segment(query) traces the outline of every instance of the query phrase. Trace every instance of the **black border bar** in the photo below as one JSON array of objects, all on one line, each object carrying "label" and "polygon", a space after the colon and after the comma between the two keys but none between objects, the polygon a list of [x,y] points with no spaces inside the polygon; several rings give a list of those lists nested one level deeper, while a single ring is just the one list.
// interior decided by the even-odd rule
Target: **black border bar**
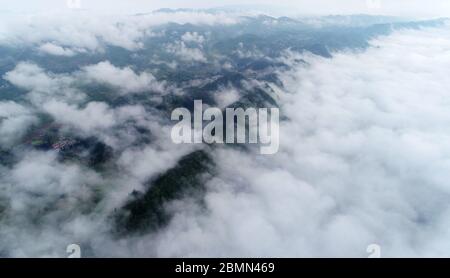
[{"label": "black border bar", "polygon": [[[6,273],[32,275],[44,274],[55,275],[59,277],[73,276],[98,275],[102,276],[111,275],[127,278],[131,275],[147,275],[142,277],[148,277],[153,274],[169,274],[183,276],[187,275],[201,277],[237,275],[235,274],[258,275],[295,274],[308,277],[312,275],[357,275],[361,277],[376,275],[423,275],[428,276],[436,271],[444,274],[450,272],[450,260],[444,259],[225,259],[221,259],[0,259],[0,273]],[[199,272],[187,272],[188,266],[209,265],[209,270],[207,274]],[[180,265],[184,266],[182,274],[175,271]],[[274,265],[273,271],[269,267],[269,263]]]}]

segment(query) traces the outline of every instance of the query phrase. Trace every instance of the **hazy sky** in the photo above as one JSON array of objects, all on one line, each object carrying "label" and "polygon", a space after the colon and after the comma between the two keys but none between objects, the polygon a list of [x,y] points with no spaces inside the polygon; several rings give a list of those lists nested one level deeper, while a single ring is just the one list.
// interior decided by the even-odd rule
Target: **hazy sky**
[{"label": "hazy sky", "polygon": [[374,14],[383,14],[407,16],[450,16],[450,1],[446,0],[294,0],[206,0],[197,0],[193,1],[179,0],[65,0],[0,0],[0,10],[7,11],[36,12],[42,12],[68,10],[68,6],[67,2],[72,2],[81,1],[81,5],[83,9],[99,11],[110,13],[133,13],[146,12],[165,7],[170,8],[206,8],[239,5],[251,6],[255,6],[262,10],[264,6],[276,6],[277,10],[271,8],[268,10],[277,11],[285,10],[287,14],[353,14],[357,13]]}]

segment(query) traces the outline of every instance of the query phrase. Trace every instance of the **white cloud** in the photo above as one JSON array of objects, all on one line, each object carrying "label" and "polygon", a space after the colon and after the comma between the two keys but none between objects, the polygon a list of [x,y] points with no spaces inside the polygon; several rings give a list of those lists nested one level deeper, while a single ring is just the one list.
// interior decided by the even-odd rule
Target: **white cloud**
[{"label": "white cloud", "polygon": [[[152,145],[128,148],[120,154],[118,172],[101,177],[93,171],[71,163],[61,163],[53,152],[19,153],[20,162],[11,169],[0,166],[1,207],[6,204],[6,212],[1,212],[0,253],[15,256],[61,255],[66,245],[76,240],[88,244],[97,255],[162,256],[365,256],[368,243],[381,244],[383,256],[448,256],[450,248],[448,226],[450,222],[448,203],[450,189],[447,184],[450,171],[450,108],[448,72],[450,64],[450,33],[444,29],[427,29],[420,31],[404,31],[373,41],[373,46],[362,53],[348,52],[336,53],[331,60],[303,53],[297,57],[308,62],[308,66],[292,63],[292,71],[279,73],[287,88],[277,88],[283,113],[288,119],[282,123],[280,153],[268,158],[231,149],[218,149],[214,152],[219,174],[208,186],[204,207],[199,208],[188,201],[172,203],[172,209],[177,213],[170,225],[159,233],[116,242],[105,233],[109,228],[107,220],[113,209],[119,207],[133,189],[145,189],[143,182],[175,164],[176,160],[192,149],[172,145],[168,140],[170,131],[157,123],[157,118],[140,106],[113,107],[101,102],[84,102],[84,94],[76,89],[76,83],[82,81],[103,83],[118,89],[121,93],[164,90],[165,86],[147,72],[136,72],[130,67],[117,67],[106,61],[85,67],[71,74],[53,74],[33,63],[21,62],[3,77],[12,84],[27,91],[34,109],[48,112],[58,122],[89,135],[94,135],[120,150],[132,145],[136,136],[122,126],[129,120],[152,130]],[[30,37],[16,35],[17,41],[40,45],[50,40],[56,46],[80,47],[101,52],[102,42],[134,50],[140,47],[140,39],[148,26],[170,20],[208,24],[230,23],[212,14],[193,17],[191,13],[178,13],[173,20],[166,14],[143,16],[130,23],[99,27],[98,22],[64,23],[60,29],[50,24],[39,34],[33,26],[27,26]],[[34,121],[33,113],[18,103],[4,102],[0,104],[0,133],[9,143]],[[168,50],[188,61],[207,61],[200,49],[188,47],[184,40],[170,46]],[[222,107],[237,99],[238,92],[226,90],[216,98]],[[192,33],[183,39],[198,42],[200,38]],[[84,24],[92,29],[87,32],[80,27]],[[291,63],[294,57],[287,57],[285,62]],[[89,212],[80,216],[80,210]]]},{"label": "white cloud", "polygon": [[210,190],[206,197],[207,215],[188,205],[182,206],[169,228],[160,233],[156,247],[158,256],[320,256],[367,256],[366,247],[372,243],[381,244],[382,256],[448,256],[450,245],[448,227],[450,212],[448,208],[450,168],[450,103],[448,71],[450,67],[450,35],[447,29],[428,29],[420,31],[404,31],[373,41],[371,47],[362,53],[347,52],[337,53],[330,59],[309,55],[299,56],[308,62],[309,66],[299,65],[293,71],[280,74],[286,86],[286,93],[281,95],[281,107],[288,120],[282,123],[280,153],[270,157],[262,157],[231,150],[219,150],[216,157],[220,170],[220,176],[210,184]]},{"label": "white cloud", "polygon": [[20,62],[13,71],[8,72],[2,77],[6,80],[10,82],[17,87],[29,90],[37,90],[42,91],[51,90],[51,87],[53,87],[54,83],[52,78],[44,72],[44,70],[35,64],[30,63],[26,62]]},{"label": "white cloud", "polygon": [[183,41],[178,41],[167,46],[167,51],[176,55],[182,60],[186,61],[199,62],[206,62],[207,60],[202,51],[198,48],[190,47],[186,46],[185,42]]},{"label": "white cloud", "polygon": [[[106,181],[102,180],[99,175],[88,169],[84,169],[74,164],[64,164],[59,162],[55,153],[34,152],[30,151],[9,171],[0,168],[0,189],[3,193],[0,202],[4,209],[2,213],[0,235],[0,244],[2,253],[12,257],[26,257],[30,256],[39,257],[62,257],[66,256],[65,249],[71,239],[78,240],[81,236],[92,237],[96,234],[102,233],[102,229],[105,225],[97,214],[84,217],[73,213],[84,206],[95,206],[94,198],[103,188],[99,185],[105,185]],[[85,226],[81,228],[76,223],[81,223]]]},{"label": "white cloud", "polygon": [[181,39],[185,42],[191,42],[195,43],[202,44],[205,40],[204,36],[199,34],[196,32],[186,32],[186,33],[182,35]]},{"label": "white cloud", "polygon": [[58,45],[56,45],[52,43],[45,43],[40,46],[39,49],[42,53],[45,53],[50,55],[61,56],[66,56],[70,57],[75,55],[77,53],[75,52],[69,48],[65,48]]},{"label": "white cloud", "polygon": [[85,132],[93,133],[110,128],[116,124],[115,121],[114,112],[105,103],[97,102],[89,102],[86,107],[80,109],[73,105],[69,105],[65,103],[54,101],[50,101],[43,106],[43,110],[52,115],[57,122],[70,125],[80,129]]},{"label": "white cloud", "polygon": [[[36,14],[30,15],[19,14],[6,20],[0,24],[0,45],[14,45],[18,44],[29,46],[39,45],[38,49],[44,45],[44,51],[66,55],[75,50],[97,52],[104,51],[104,45],[110,45],[120,47],[132,51],[142,48],[142,38],[152,37],[151,28],[162,24],[171,23],[205,25],[234,24],[240,21],[238,17],[225,14],[212,14],[201,12],[152,13],[137,16],[123,15],[109,16],[80,11],[75,13]],[[61,46],[68,46],[72,49],[61,49]],[[47,45],[50,41],[52,45]]]},{"label": "white cloud", "polygon": [[22,137],[26,132],[28,127],[37,122],[37,118],[31,110],[17,103],[10,101],[6,102],[0,102],[0,146],[4,146],[9,147]]},{"label": "white cloud", "polygon": [[192,151],[192,146],[186,145],[178,145],[176,146],[172,144],[165,146],[160,143],[155,146],[147,146],[144,148],[131,148],[124,151],[118,161],[118,164],[124,169],[133,177],[137,179],[142,183],[144,183],[156,174],[160,173],[174,166],[181,157]]},{"label": "white cloud", "polygon": [[56,74],[46,71],[38,65],[28,62],[20,62],[13,70],[6,73],[3,78],[18,87],[29,91],[29,98],[35,105],[40,105],[44,102],[55,99],[71,103],[79,103],[85,98],[85,94],[77,89],[77,86],[84,83],[98,83],[108,85],[117,90],[116,92],[121,94],[147,92],[159,93],[162,94],[169,90],[164,81],[160,82],[149,72],[145,72],[137,73],[129,67],[118,68],[113,65],[108,61],[104,61],[97,64],[88,65],[77,71],[67,74]]},{"label": "white cloud", "polygon": [[74,83],[77,79],[76,77],[68,74],[55,74],[50,72],[46,72],[42,67],[30,62],[19,62],[13,70],[6,73],[3,78],[19,88],[24,89],[28,91],[28,99],[35,105],[40,106],[47,101],[55,99],[72,103],[79,103],[84,99],[85,95],[74,87]]},{"label": "white cloud", "polygon": [[122,93],[152,91],[163,93],[165,90],[165,84],[162,82],[158,82],[152,74],[147,72],[143,72],[137,75],[130,67],[119,68],[114,66],[108,61],[104,61],[97,64],[84,67],[83,70],[86,78],[92,81],[109,85],[114,87],[120,89]]},{"label": "white cloud", "polygon": [[230,105],[239,100],[240,96],[240,95],[237,89],[233,88],[224,88],[216,92],[214,97],[217,104],[219,108],[223,109]]}]

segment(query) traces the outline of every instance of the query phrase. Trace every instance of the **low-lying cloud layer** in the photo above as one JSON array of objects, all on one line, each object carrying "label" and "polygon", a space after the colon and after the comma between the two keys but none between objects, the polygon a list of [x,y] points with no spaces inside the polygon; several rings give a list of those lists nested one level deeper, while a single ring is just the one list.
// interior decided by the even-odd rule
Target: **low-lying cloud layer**
[{"label": "low-lying cloud layer", "polygon": [[450,171],[449,83],[447,77],[450,64],[450,47],[449,32],[446,28],[420,31],[403,31],[372,41],[372,47],[361,53],[350,52],[335,53],[332,60],[306,54],[298,57],[304,59],[309,65],[297,65],[293,71],[280,73],[286,87],[281,100],[282,110],[289,119],[281,124],[280,151],[276,156],[265,158],[229,150],[217,152],[222,174],[209,185],[210,190],[206,197],[208,213],[199,213],[191,208],[180,211],[168,229],[160,233],[155,252],[162,256],[367,256],[366,247],[372,243],[380,244],[383,256],[449,256],[449,206],[450,188],[447,183]]},{"label": "low-lying cloud layer", "polygon": [[[208,34],[183,29],[163,45],[175,65],[182,64],[190,71],[202,69],[203,63],[214,63],[226,73],[249,62],[245,77],[254,76],[255,80],[240,80],[242,73],[226,75],[224,83],[213,84],[223,76],[214,76],[207,80],[191,79],[190,72],[175,85],[157,78],[160,71],[146,71],[129,60],[116,64],[106,59],[89,60],[74,69],[54,71],[33,60],[18,60],[2,77],[5,84],[18,90],[18,101],[4,100],[0,102],[0,159],[14,153],[13,159],[0,160],[0,256],[16,257],[37,256],[66,256],[65,247],[72,243],[80,244],[85,256],[166,256],[280,257],[367,256],[366,247],[374,242],[382,247],[382,256],[448,256],[450,248],[448,224],[450,188],[447,184],[450,162],[450,108],[448,69],[450,65],[450,34],[447,25],[440,28],[397,31],[391,35],[372,40],[369,48],[334,52],[332,58],[325,58],[305,52],[299,53],[287,48],[281,57],[266,57],[255,44],[237,41],[226,47],[242,64],[221,63],[219,54],[212,62],[205,45],[210,38]],[[222,108],[241,100],[242,92],[234,86],[238,83],[250,93],[255,88],[264,88],[278,100],[282,116],[279,153],[272,156],[262,156],[249,150],[219,146],[211,149],[200,145],[174,145],[170,140],[169,118],[154,106],[170,105],[164,101],[199,91],[182,88],[183,84],[198,85]],[[36,51],[38,59],[71,59],[80,53],[90,58],[113,47],[132,52],[142,49],[144,40],[162,35],[151,28],[169,22],[197,26],[234,24],[243,19],[229,15],[198,12],[174,12],[134,16],[117,19],[83,16],[75,22],[58,18],[44,20],[36,24],[10,24],[0,36],[0,45],[16,45]],[[207,182],[204,201],[201,205],[190,199],[177,200],[167,205],[174,216],[168,224],[156,232],[118,238],[113,233],[112,214],[124,205],[132,192],[147,190],[149,180],[176,165],[180,158],[198,149],[210,153],[217,167],[215,176]],[[36,143],[24,137],[28,130],[50,116],[53,122],[40,130],[55,128],[63,138],[67,133],[79,140],[97,140],[112,149],[113,161],[100,171],[76,160],[62,160],[58,150],[38,150],[23,145]],[[261,81],[257,77],[273,74],[282,82]],[[142,55],[157,64],[159,57]],[[249,99],[258,101],[259,96],[249,95]]]},{"label": "low-lying cloud layer", "polygon": [[[27,15],[19,14],[12,18],[6,18],[0,25],[0,44],[20,44],[24,46],[36,46],[37,50],[52,55],[72,56],[79,52],[103,52],[105,44],[120,47],[132,51],[142,48],[142,39],[151,34],[150,28],[168,23],[203,25],[228,25],[238,23],[241,19],[237,16],[222,13],[214,14],[203,12],[194,12],[182,11],[171,13],[153,13],[125,16],[101,16],[87,12],[81,11],[62,15],[57,14]],[[202,39],[194,35],[190,37],[184,39]]]}]

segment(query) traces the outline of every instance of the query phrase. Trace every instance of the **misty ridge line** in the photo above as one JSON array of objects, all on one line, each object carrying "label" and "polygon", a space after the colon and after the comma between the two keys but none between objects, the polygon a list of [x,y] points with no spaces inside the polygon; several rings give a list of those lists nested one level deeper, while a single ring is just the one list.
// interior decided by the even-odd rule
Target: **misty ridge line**
[{"label": "misty ridge line", "polygon": [[[248,108],[244,110],[243,108],[225,108],[225,120],[222,110],[216,107],[209,107],[204,110],[202,100],[194,100],[194,115],[186,108],[181,107],[173,110],[171,116],[171,121],[179,121],[172,127],[171,136],[172,141],[176,144],[199,144],[203,143],[212,144],[261,144],[260,149],[260,153],[264,155],[269,155],[277,153],[279,148],[279,108]],[[209,123],[203,126],[205,120]]]}]

